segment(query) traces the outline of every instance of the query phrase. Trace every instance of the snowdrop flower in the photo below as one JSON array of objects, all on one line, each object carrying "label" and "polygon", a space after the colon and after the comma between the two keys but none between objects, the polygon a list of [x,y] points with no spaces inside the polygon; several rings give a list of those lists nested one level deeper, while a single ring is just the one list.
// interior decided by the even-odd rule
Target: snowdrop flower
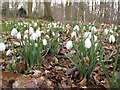
[{"label": "snowdrop flower", "polygon": [[13,28],[11,32],[11,36],[16,36],[17,35],[17,31],[16,28]]},{"label": "snowdrop flower", "polygon": [[25,35],[28,34],[28,30],[27,29],[24,33]]},{"label": "snowdrop flower", "polygon": [[57,27],[57,23],[53,23],[55,29]]},{"label": "snowdrop flower", "polygon": [[21,33],[19,31],[17,34],[17,39],[21,39]]},{"label": "snowdrop flower", "polygon": [[96,42],[95,46],[96,48],[98,44]]},{"label": "snowdrop flower", "polygon": [[29,34],[33,34],[34,33],[34,29],[31,27],[29,27]]},{"label": "snowdrop flower", "polygon": [[75,30],[79,31],[80,29],[78,25],[77,25],[72,29]]},{"label": "snowdrop flower", "polygon": [[52,32],[52,35],[55,36],[55,32]]},{"label": "snowdrop flower", "polygon": [[89,38],[88,37],[85,41],[85,46],[86,48],[90,48],[91,46],[91,42]]},{"label": "snowdrop flower", "polygon": [[25,44],[25,41],[23,41],[23,44],[21,41],[21,45]]},{"label": "snowdrop flower", "polygon": [[24,41],[26,37],[28,40],[28,38],[27,34],[26,36],[25,34],[23,38],[24,38]]},{"label": "snowdrop flower", "polygon": [[48,28],[52,27],[52,24],[50,22],[48,25]]},{"label": "snowdrop flower", "polygon": [[46,46],[47,44],[47,40],[45,39],[43,39],[43,45]]},{"label": "snowdrop flower", "polygon": [[73,31],[71,35],[72,38],[75,37],[75,39],[77,35],[75,31]]},{"label": "snowdrop flower", "polygon": [[113,33],[113,31],[114,30],[110,29],[110,33]]},{"label": "snowdrop flower", "polygon": [[95,26],[90,29],[95,32],[94,33],[98,32],[97,31],[97,30]]},{"label": "snowdrop flower", "polygon": [[36,33],[33,33],[30,38],[30,40],[34,40],[38,38],[36,38]]},{"label": "snowdrop flower", "polygon": [[89,32],[85,32],[84,36],[85,40],[87,38],[91,38],[91,33]]},{"label": "snowdrop flower", "polygon": [[58,38],[60,36],[59,32],[58,34]]},{"label": "snowdrop flower", "polygon": [[120,36],[118,35],[120,34],[116,33],[117,36]]},{"label": "snowdrop flower", "polygon": [[7,57],[11,52],[10,48],[6,53]]},{"label": "snowdrop flower", "polygon": [[41,32],[38,30],[36,30],[36,36],[37,38],[41,36]]},{"label": "snowdrop flower", "polygon": [[108,34],[108,30],[106,29],[105,29],[103,34],[106,35]]},{"label": "snowdrop flower", "polygon": [[116,25],[115,27],[115,31],[117,29]]},{"label": "snowdrop flower", "polygon": [[34,23],[34,27],[38,26],[37,25],[37,23]]},{"label": "snowdrop flower", "polygon": [[111,35],[109,39],[109,43],[114,43],[115,42],[115,38],[114,35]]},{"label": "snowdrop flower", "polygon": [[0,43],[0,51],[5,51],[5,47],[6,47],[4,43]]},{"label": "snowdrop flower", "polygon": [[49,35],[44,36],[47,38],[49,38]]},{"label": "snowdrop flower", "polygon": [[39,46],[37,45],[39,44],[35,43],[35,47]]},{"label": "snowdrop flower", "polygon": [[66,44],[66,48],[68,49],[71,49],[73,46],[71,39],[70,42],[69,40]]},{"label": "snowdrop flower", "polygon": [[94,35],[94,42],[97,41],[97,37],[98,36]]}]

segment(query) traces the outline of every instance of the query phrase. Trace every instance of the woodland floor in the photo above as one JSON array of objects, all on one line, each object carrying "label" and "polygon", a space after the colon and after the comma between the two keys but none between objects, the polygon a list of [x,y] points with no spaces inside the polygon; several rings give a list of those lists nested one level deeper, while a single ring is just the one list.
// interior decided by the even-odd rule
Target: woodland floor
[{"label": "woodland floor", "polygon": [[[59,54],[56,56],[52,57],[48,54],[43,61],[42,64],[41,68],[38,69],[34,68],[28,73],[18,74],[7,72],[6,72],[3,70],[1,70],[2,74],[0,77],[0,81],[2,81],[2,83],[0,87],[5,88],[89,88],[110,88],[109,84],[103,71],[102,70],[102,66],[99,64],[95,69],[91,78],[89,76],[85,79],[84,80],[83,75],[80,75],[76,68],[74,66],[71,62],[63,53],[67,52],[64,45],[63,47],[59,46]],[[104,58],[105,56],[106,58],[111,51],[112,57],[105,63],[108,69],[107,72],[110,78],[111,76],[112,78],[113,71],[113,67],[112,63],[114,63],[115,59],[115,55],[117,48],[118,42],[111,46],[106,45],[108,44],[104,42],[103,47],[105,50]],[[10,32],[2,32],[2,37],[6,43],[6,48],[7,46],[6,51],[11,48],[10,45],[11,41],[12,42],[17,45],[16,46],[15,48],[18,48],[20,45],[16,38],[14,39],[10,37]],[[1,66],[5,68],[9,68],[6,62],[4,53],[0,53],[2,54],[2,58],[1,56],[0,61]],[[12,54],[8,56],[8,59],[11,60],[13,55],[14,54]],[[24,67],[24,63],[22,66],[22,63],[18,69],[21,67]],[[120,71],[120,63],[118,66],[118,67]],[[68,38],[64,41],[66,42],[69,38]],[[26,68],[23,68],[23,72],[24,70]],[[8,41],[9,43],[8,45],[7,43]],[[119,53],[120,55],[120,51],[119,49]],[[19,57],[18,55],[15,56]]]}]

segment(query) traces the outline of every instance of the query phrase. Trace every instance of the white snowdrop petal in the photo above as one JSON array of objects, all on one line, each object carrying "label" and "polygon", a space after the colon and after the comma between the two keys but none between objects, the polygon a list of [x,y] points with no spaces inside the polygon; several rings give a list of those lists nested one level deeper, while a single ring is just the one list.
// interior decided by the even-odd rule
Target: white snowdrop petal
[{"label": "white snowdrop petal", "polygon": [[66,44],[66,48],[68,49],[71,49],[73,46],[71,39],[70,42],[69,40]]},{"label": "white snowdrop petal", "polygon": [[43,39],[43,45],[46,46],[47,44],[47,40],[45,39]]},{"label": "white snowdrop petal", "polygon": [[85,41],[85,46],[86,48],[90,48],[91,46],[91,42],[89,38],[88,37]]}]

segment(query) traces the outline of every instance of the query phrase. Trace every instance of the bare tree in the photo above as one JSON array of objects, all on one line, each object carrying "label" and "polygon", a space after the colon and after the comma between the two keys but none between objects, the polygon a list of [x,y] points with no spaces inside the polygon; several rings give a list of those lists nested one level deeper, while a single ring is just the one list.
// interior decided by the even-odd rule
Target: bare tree
[{"label": "bare tree", "polygon": [[28,17],[31,18],[32,18],[32,1],[30,0],[28,2]]},{"label": "bare tree", "polygon": [[43,18],[50,20],[54,20],[53,19],[50,6],[51,4],[51,2],[44,2],[44,14]]},{"label": "bare tree", "polygon": [[118,25],[120,25],[120,0],[119,0],[118,5]]},{"label": "bare tree", "polygon": [[6,2],[6,17],[9,18],[9,2]]},{"label": "bare tree", "polygon": [[65,10],[65,17],[66,19],[70,19],[71,15],[71,7],[72,3],[71,2],[67,2],[69,1],[67,0]]}]

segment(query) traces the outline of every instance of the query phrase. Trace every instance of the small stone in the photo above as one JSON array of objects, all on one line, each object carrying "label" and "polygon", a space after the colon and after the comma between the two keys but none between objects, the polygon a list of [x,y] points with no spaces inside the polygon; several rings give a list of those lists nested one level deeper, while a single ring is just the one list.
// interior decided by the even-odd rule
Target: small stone
[{"label": "small stone", "polygon": [[58,70],[62,70],[62,67],[58,66],[55,66],[55,69]]}]

